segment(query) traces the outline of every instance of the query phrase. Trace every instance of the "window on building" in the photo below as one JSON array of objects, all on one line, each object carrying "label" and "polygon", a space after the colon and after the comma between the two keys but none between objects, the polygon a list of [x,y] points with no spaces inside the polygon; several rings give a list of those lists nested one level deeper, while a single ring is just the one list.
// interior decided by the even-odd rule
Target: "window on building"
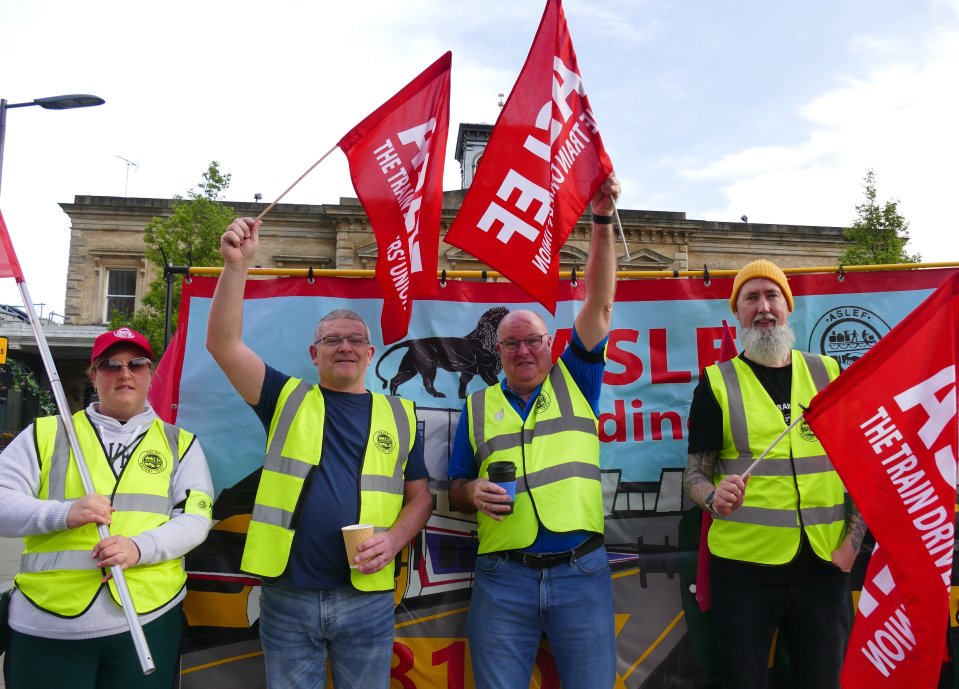
[{"label": "window on building", "polygon": [[137,271],[132,269],[128,270],[120,269],[109,269],[108,273],[106,298],[105,305],[104,322],[108,322],[115,311],[126,317],[131,317],[135,309],[136,295],[136,285]]}]

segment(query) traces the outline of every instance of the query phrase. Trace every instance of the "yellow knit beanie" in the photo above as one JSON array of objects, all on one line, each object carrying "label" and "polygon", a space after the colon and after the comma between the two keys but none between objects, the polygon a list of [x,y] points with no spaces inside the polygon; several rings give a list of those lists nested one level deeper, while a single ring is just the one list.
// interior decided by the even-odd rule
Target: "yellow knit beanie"
[{"label": "yellow knit beanie", "polygon": [[794,305],[793,296],[785,274],[779,267],[770,261],[763,259],[758,259],[743,267],[737,274],[734,280],[731,296],[729,302],[731,310],[735,313],[738,296],[742,287],[747,281],[757,278],[765,278],[777,284],[781,290],[787,302],[789,313],[793,311]]}]

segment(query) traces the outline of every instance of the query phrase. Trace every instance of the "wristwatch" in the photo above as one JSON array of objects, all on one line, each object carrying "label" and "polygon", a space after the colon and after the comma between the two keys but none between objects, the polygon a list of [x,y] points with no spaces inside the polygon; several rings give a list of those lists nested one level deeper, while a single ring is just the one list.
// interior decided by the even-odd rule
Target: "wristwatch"
[{"label": "wristwatch", "polygon": [[715,490],[712,490],[706,497],[704,501],[705,506],[708,511],[714,516],[719,516],[715,510],[713,506],[713,502],[715,497]]}]

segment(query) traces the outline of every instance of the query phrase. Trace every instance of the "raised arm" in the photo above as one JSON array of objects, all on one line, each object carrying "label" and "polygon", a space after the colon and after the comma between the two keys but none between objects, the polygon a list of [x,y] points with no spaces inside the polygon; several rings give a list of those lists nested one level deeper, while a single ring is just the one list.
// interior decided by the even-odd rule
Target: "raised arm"
[{"label": "raised arm", "polygon": [[[616,282],[616,261],[613,224],[598,223],[594,220],[592,224],[590,246],[585,272],[586,292],[584,305],[578,314],[575,323],[576,331],[587,350],[591,350],[609,334]],[[591,210],[594,216],[612,217],[614,213],[614,202],[620,193],[620,186],[615,174],[611,174],[604,183],[591,201]]]},{"label": "raised arm", "polygon": [[220,249],[224,262],[224,269],[218,281],[210,308],[206,346],[211,354],[242,398],[249,404],[256,404],[259,400],[265,374],[265,365],[261,358],[242,341],[243,296],[248,270],[254,258],[258,244],[258,232],[261,222],[248,217],[235,219],[221,237]]}]

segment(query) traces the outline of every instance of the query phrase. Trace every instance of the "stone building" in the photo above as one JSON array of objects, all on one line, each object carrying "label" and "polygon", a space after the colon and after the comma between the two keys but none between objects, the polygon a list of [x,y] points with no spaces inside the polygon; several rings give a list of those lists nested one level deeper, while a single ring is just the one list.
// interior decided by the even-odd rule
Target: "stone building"
[{"label": "stone building", "polygon": [[[134,311],[157,271],[144,257],[143,230],[153,217],[170,215],[172,199],[76,196],[72,203],[60,204],[71,220],[71,240],[66,287],[64,327],[77,335],[61,351],[72,356],[90,349],[93,339],[108,321],[111,310]],[[835,265],[845,248],[842,228],[687,219],[686,212],[625,209],[619,209],[630,258],[618,240],[619,270],[649,270],[734,269],[757,257],[769,257],[784,267]],[[290,268],[374,269],[378,252],[371,226],[357,198],[340,198],[337,204],[278,204],[268,215],[261,231],[260,267]],[[461,165],[461,189],[445,192],[441,238],[452,223],[480,161],[492,127],[488,125],[460,124],[454,155]],[[583,270],[590,241],[588,215],[584,215],[560,253],[561,270]],[[441,241],[438,269],[477,270],[489,268],[464,252]],[[227,201],[238,215],[256,216],[263,208],[262,203]],[[83,401],[82,382],[71,376],[69,398],[78,405]],[[66,363],[73,372],[87,362],[71,359]]]}]

